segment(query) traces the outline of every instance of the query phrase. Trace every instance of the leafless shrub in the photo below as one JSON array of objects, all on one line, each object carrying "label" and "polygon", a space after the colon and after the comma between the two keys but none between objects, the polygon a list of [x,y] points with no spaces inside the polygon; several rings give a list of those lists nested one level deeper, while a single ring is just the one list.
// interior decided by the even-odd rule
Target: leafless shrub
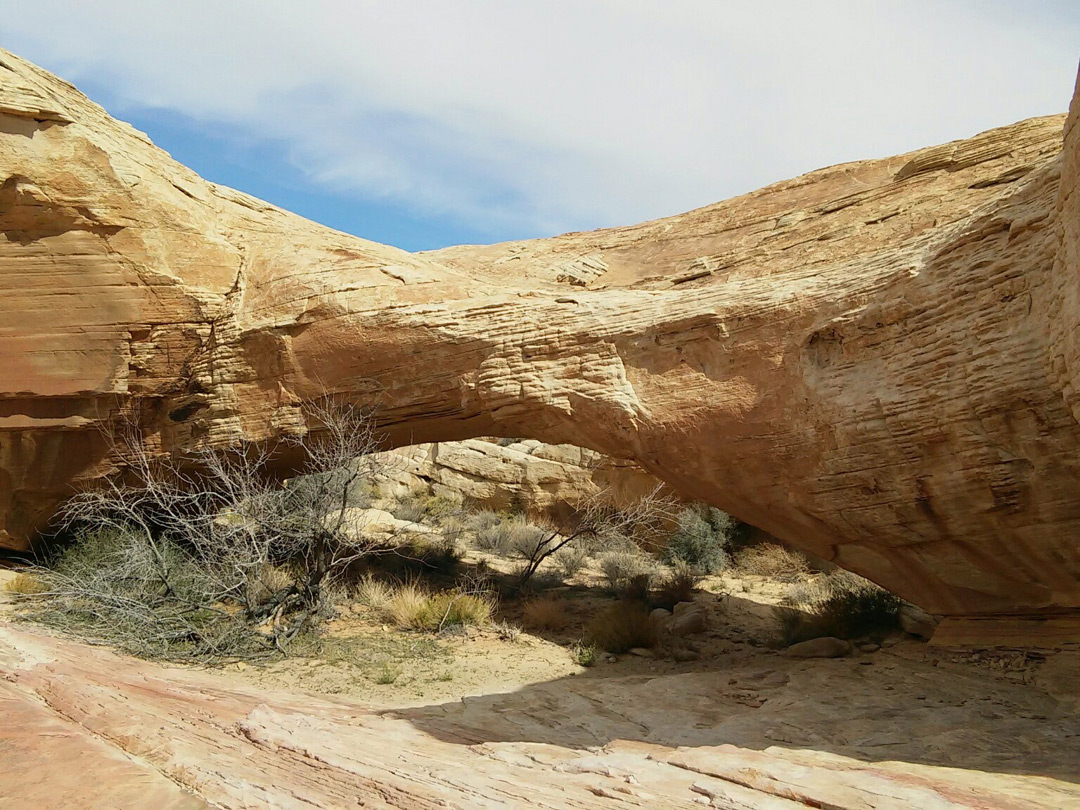
[{"label": "leafless shrub", "polygon": [[[378,445],[370,420],[354,407],[319,404],[309,408],[310,430],[304,437],[288,437],[277,445],[235,447],[223,452],[201,451],[184,458],[151,454],[136,430],[122,431],[113,451],[124,473],[106,481],[103,487],[77,494],[62,508],[63,525],[80,537],[47,575],[50,597],[38,617],[60,628],[117,645],[148,657],[214,659],[284,653],[289,643],[324,619],[344,572],[372,548],[361,532],[363,510],[350,508],[350,496],[363,479],[371,480],[380,473],[372,453]],[[302,474],[280,486],[269,473],[276,453],[287,451],[305,458]]]},{"label": "leafless shrub", "polygon": [[735,555],[735,566],[740,572],[769,578],[784,582],[796,582],[810,574],[809,562],[804,555],[773,543],[763,543],[745,548]]},{"label": "leafless shrub", "polygon": [[609,499],[606,492],[600,492],[578,504],[572,516],[573,527],[563,534],[554,529],[545,529],[544,536],[536,540],[531,551],[526,557],[518,578],[518,585],[523,587],[546,559],[576,541],[611,536],[628,536],[656,531],[673,515],[674,502],[668,497],[662,495],[662,486],[657,486],[654,490],[625,509],[614,509],[608,504]]}]

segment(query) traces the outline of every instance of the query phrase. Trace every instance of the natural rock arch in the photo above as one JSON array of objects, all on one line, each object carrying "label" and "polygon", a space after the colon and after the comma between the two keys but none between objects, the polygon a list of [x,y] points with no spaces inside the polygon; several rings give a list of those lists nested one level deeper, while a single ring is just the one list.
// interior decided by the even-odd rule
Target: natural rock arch
[{"label": "natural rock arch", "polygon": [[230,189],[204,181],[60,80],[6,52],[0,52],[0,290],[0,544],[23,546],[75,483],[108,474],[111,463],[98,428],[116,408],[139,405],[154,449],[174,451],[303,430],[302,405],[327,390],[379,408],[380,419],[396,444],[497,435],[571,443],[636,461],[689,496],[711,502],[779,537],[867,576],[930,610],[951,616],[1056,615],[1080,608],[1080,372],[1078,273],[1080,269],[1080,111],[1075,103],[1062,146],[1063,116],[1035,119],[899,157],[835,166],[676,217],[635,226],[518,243],[413,254],[332,231]]}]

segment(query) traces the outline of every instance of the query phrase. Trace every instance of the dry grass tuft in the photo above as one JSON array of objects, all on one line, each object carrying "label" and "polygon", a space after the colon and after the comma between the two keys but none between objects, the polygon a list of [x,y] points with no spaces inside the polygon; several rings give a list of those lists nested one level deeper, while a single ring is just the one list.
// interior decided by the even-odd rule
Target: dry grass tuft
[{"label": "dry grass tuft", "polygon": [[777,544],[764,543],[743,549],[735,555],[735,567],[739,572],[773,579],[783,582],[798,582],[810,574],[809,563],[805,556]]},{"label": "dry grass tuft", "polygon": [[529,629],[556,631],[564,629],[570,622],[565,602],[560,599],[552,597],[542,597],[529,602],[526,606],[523,615],[523,622]]},{"label": "dry grass tuft", "polygon": [[443,591],[429,596],[417,616],[415,626],[420,629],[438,632],[451,627],[464,626],[482,626],[490,621],[495,608],[494,601],[488,595],[465,593],[450,591]]},{"label": "dry grass tuft", "polygon": [[363,577],[356,585],[354,591],[354,597],[362,605],[383,615],[387,610],[394,593],[394,589],[391,585],[368,574]]},{"label": "dry grass tuft", "polygon": [[467,593],[455,590],[430,593],[416,581],[408,581],[394,589],[385,604],[383,615],[396,625],[403,628],[438,632],[455,626],[488,624],[496,607],[491,595],[480,593]]},{"label": "dry grass tuft", "polygon": [[30,573],[21,572],[5,583],[4,589],[9,592],[21,595],[37,595],[49,592],[49,588],[42,580]]},{"label": "dry grass tuft", "polygon": [[426,592],[416,580],[410,580],[394,588],[388,599],[384,603],[383,616],[399,627],[412,628],[418,626],[418,617],[423,609],[428,597]]},{"label": "dry grass tuft", "polygon": [[493,623],[492,627],[499,639],[513,643],[519,641],[522,633],[521,628],[509,622],[503,621]]},{"label": "dry grass tuft", "polygon": [[657,645],[659,638],[659,630],[656,624],[651,618],[649,609],[643,603],[631,601],[622,601],[605,609],[590,623],[587,634],[588,641],[609,652],[619,654],[638,647],[651,648]]}]

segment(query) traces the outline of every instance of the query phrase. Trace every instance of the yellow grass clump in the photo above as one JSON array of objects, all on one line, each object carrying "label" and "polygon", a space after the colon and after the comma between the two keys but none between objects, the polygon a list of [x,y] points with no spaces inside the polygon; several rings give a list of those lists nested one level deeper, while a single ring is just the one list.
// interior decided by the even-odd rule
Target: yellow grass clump
[{"label": "yellow grass clump", "polygon": [[6,582],[4,587],[6,591],[22,595],[35,595],[45,593],[49,590],[48,586],[37,577],[30,573],[22,572]]},{"label": "yellow grass clump", "polygon": [[569,623],[570,619],[567,613],[565,601],[552,597],[541,597],[530,602],[526,605],[523,616],[523,622],[529,629],[557,631],[564,629]]}]

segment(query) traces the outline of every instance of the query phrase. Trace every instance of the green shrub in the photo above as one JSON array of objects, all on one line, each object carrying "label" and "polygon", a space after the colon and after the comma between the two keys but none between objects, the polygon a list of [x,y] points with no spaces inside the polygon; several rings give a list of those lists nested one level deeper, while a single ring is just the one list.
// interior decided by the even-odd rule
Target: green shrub
[{"label": "green shrub", "polygon": [[475,544],[477,548],[501,555],[507,555],[511,553],[514,535],[513,525],[508,521],[501,521],[477,531],[475,535]]},{"label": "green shrub", "polygon": [[416,523],[421,522],[426,515],[425,504],[427,496],[420,494],[413,493],[402,498],[393,506],[392,513],[396,519]]},{"label": "green shrub", "polygon": [[603,554],[598,561],[611,589],[616,593],[625,595],[633,593],[641,597],[641,590],[646,597],[656,568],[652,559],[638,552],[628,552],[614,551]]},{"label": "green shrub", "polygon": [[648,607],[640,602],[634,601],[622,601],[607,608],[595,617],[588,627],[587,636],[588,641],[609,652],[617,654],[625,652],[633,648],[652,648],[658,643],[659,633],[656,623],[652,620]]},{"label": "green shrub", "polygon": [[573,544],[565,546],[553,555],[553,560],[565,579],[572,579],[586,564],[588,555],[585,549]]},{"label": "green shrub", "polygon": [[579,665],[587,668],[594,666],[598,658],[598,652],[595,644],[582,642],[578,641],[570,649],[572,659]]},{"label": "green shrub", "polygon": [[663,553],[664,560],[670,564],[682,563],[702,574],[713,574],[730,566],[730,554],[731,538],[737,525],[735,520],[719,510],[710,507],[696,506],[682,510],[678,518],[678,528],[671,536]]},{"label": "green shrub", "polygon": [[825,636],[847,639],[869,638],[879,640],[899,629],[899,617],[903,600],[873,583],[845,571],[829,576],[819,590],[820,596],[805,604],[804,610],[784,606],[776,608],[775,613],[780,629],[780,640],[785,645]]},{"label": "green shrub", "polygon": [[671,610],[677,603],[693,601],[693,594],[701,579],[700,575],[688,565],[680,562],[658,584],[654,606]]}]

